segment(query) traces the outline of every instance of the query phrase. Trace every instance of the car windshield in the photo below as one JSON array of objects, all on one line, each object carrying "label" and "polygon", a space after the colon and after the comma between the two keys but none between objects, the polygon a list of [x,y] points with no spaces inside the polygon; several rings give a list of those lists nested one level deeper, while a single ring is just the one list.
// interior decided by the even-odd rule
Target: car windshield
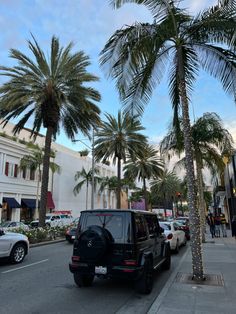
[{"label": "car windshield", "polygon": [[46,216],[47,221],[48,220],[51,219],[52,216]]},{"label": "car windshield", "polygon": [[163,223],[160,222],[160,226],[165,230],[171,230],[171,226],[169,224]]}]

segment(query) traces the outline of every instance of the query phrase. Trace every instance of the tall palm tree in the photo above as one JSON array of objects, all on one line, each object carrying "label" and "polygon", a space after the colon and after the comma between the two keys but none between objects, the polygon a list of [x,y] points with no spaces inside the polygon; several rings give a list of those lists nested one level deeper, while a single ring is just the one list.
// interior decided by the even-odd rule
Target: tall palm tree
[{"label": "tall palm tree", "polygon": [[98,124],[100,109],[93,103],[100,100],[100,96],[98,92],[92,88],[84,85],[84,83],[93,82],[99,79],[86,71],[90,63],[88,57],[81,51],[72,53],[72,43],[65,47],[60,47],[59,40],[53,36],[51,42],[51,50],[48,58],[35,39],[28,41],[28,45],[33,55],[33,59],[16,49],[10,49],[10,57],[16,61],[18,65],[11,67],[0,66],[0,74],[9,77],[9,80],[0,87],[0,118],[2,118],[4,126],[13,118],[19,117],[19,121],[14,128],[14,135],[23,129],[29,118],[33,119],[32,134],[36,136],[42,127],[46,128],[45,147],[43,166],[39,223],[40,227],[45,224],[46,206],[48,183],[51,142],[59,132],[60,128],[64,128],[66,135],[73,140],[78,131],[81,131],[85,136],[89,136],[89,132],[92,125]]},{"label": "tall palm tree", "polygon": [[88,191],[89,185],[92,186],[92,183],[94,177],[94,185],[95,189],[94,191],[96,190],[96,186],[101,180],[102,179],[98,176],[95,175],[99,173],[99,171],[96,167],[94,170],[94,174],[93,172],[93,168],[88,171],[86,171],[84,167],[83,167],[81,171],[77,171],[74,178],[75,180],[76,181],[80,179],[82,179],[76,185],[73,190],[75,196],[76,195],[80,192],[80,191],[83,185],[86,184],[86,211],[88,208]]},{"label": "tall palm tree", "polygon": [[96,133],[95,144],[95,158],[104,162],[109,159],[113,159],[113,163],[117,165],[117,176],[118,180],[117,195],[117,208],[121,208],[121,161],[126,162],[127,157],[128,153],[131,156],[135,155],[138,151],[142,150],[143,144],[146,140],[146,137],[139,132],[145,130],[136,116],[132,118],[128,113],[124,114],[119,111],[117,118],[112,115],[107,113],[106,116],[107,121],[104,121],[99,127]]},{"label": "tall palm tree", "polygon": [[[199,210],[201,219],[202,235],[202,241],[205,242],[205,207],[204,195],[203,168],[206,167],[215,172],[215,167],[222,168],[223,163],[222,156],[222,151],[229,153],[233,151],[233,139],[229,132],[223,127],[223,123],[219,116],[215,113],[205,113],[191,126],[191,130],[193,150],[193,155],[196,165],[198,198]],[[179,130],[178,132],[175,127],[171,128],[167,136],[161,141],[160,148],[161,152],[167,153],[171,150],[177,153],[178,155],[184,151],[184,143],[183,126],[181,122]],[[185,157],[176,164],[179,165],[185,165]]]},{"label": "tall palm tree", "polygon": [[131,179],[135,180],[142,181],[143,185],[144,198],[145,202],[145,210],[148,210],[148,206],[147,185],[147,180],[150,180],[152,178],[157,177],[161,175],[163,171],[163,161],[157,156],[158,152],[155,148],[148,144],[143,146],[142,151],[140,151],[135,155],[129,159],[124,167],[124,176]]},{"label": "tall palm tree", "polygon": [[169,66],[169,81],[170,97],[173,105],[175,121],[177,123],[178,111],[182,110],[184,137],[184,143],[186,158],[186,168],[188,184],[188,203],[190,210],[190,218],[192,245],[191,244],[193,279],[204,280],[204,275],[201,248],[200,219],[196,205],[193,156],[189,112],[189,100],[199,69],[202,68],[221,81],[224,89],[236,98],[236,76],[234,46],[235,48],[235,1],[222,0],[215,6],[201,12],[195,17],[188,14],[185,10],[178,8],[179,1],[171,0],[112,0],[114,7],[118,8],[128,1],[147,6],[153,16],[153,23],[136,23],[116,31],[107,42],[101,53],[101,64],[109,67],[109,73],[116,81],[120,96],[124,103],[125,107],[129,112],[142,114],[145,105],[149,100],[154,89],[164,75],[166,66]]},{"label": "tall palm tree", "polygon": [[160,200],[163,202],[165,215],[166,215],[167,204],[171,202],[175,199],[176,195],[176,193],[180,191],[181,189],[181,181],[173,171],[164,170],[161,175],[150,182],[152,199],[157,200],[155,199]]},{"label": "tall palm tree", "polygon": [[[42,177],[42,169],[44,154],[44,150],[42,149],[38,146],[34,146],[34,148],[30,145],[27,147],[31,148],[31,153],[32,154],[26,155],[20,160],[20,169],[24,170],[29,169],[34,171],[38,171],[37,181],[36,196],[36,210],[38,210],[39,193],[39,189],[40,181]],[[54,162],[50,161],[49,166],[53,174],[57,172],[58,173],[60,173],[60,166]],[[50,157],[55,158],[55,152],[51,151]]]}]

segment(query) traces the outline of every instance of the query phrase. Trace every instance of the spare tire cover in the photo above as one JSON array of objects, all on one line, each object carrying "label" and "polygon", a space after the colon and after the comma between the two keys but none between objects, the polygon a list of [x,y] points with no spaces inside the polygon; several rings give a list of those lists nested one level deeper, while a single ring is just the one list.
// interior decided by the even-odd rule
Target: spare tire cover
[{"label": "spare tire cover", "polygon": [[102,258],[105,254],[108,248],[109,244],[109,239],[108,235],[107,230],[99,226],[93,225],[88,227],[88,229],[83,232],[82,233],[79,238],[77,247],[80,258],[82,260],[96,261]]}]

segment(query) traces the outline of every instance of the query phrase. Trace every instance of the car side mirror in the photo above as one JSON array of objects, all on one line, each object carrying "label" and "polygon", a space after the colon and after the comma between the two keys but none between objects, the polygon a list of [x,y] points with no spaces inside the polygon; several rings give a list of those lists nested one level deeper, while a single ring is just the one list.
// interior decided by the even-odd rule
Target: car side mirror
[{"label": "car side mirror", "polygon": [[4,233],[5,235],[4,230],[0,229],[0,236],[4,235]]}]

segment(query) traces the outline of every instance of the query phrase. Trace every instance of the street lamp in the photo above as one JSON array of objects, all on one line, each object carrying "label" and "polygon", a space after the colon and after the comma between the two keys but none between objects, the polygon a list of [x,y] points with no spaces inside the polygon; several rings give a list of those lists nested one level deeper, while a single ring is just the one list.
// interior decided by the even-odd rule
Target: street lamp
[{"label": "street lamp", "polygon": [[93,211],[94,207],[94,192],[95,188],[94,183],[95,165],[94,147],[94,127],[92,130],[92,147],[88,146],[87,144],[83,142],[84,141],[79,139],[75,140],[72,140],[72,142],[80,142],[85,145],[85,146],[91,150],[92,156],[92,175],[91,192],[91,208]]}]

